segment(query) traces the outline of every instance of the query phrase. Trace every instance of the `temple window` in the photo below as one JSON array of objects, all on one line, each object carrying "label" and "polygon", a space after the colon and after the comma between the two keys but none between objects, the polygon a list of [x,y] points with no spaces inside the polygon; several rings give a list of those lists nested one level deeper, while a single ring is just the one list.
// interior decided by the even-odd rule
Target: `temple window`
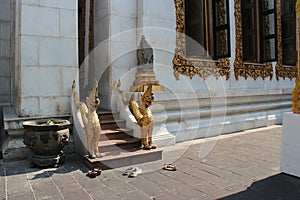
[{"label": "temple window", "polygon": [[243,48],[243,62],[266,62],[275,61],[277,58],[277,38],[276,29],[277,27],[276,4],[275,0],[241,0],[242,16],[242,26]]},{"label": "temple window", "polygon": [[296,26],[296,19],[295,4],[296,4],[295,0],[282,0],[281,8],[281,18],[282,24],[281,22],[282,38],[282,64],[284,65],[295,66],[296,64],[297,57],[296,44],[296,31],[297,33]]},{"label": "temple window", "polygon": [[228,0],[215,0],[211,1],[205,0],[185,0],[185,33],[187,37],[186,40],[186,53],[187,57],[204,58],[210,57],[214,59],[219,59],[221,58],[230,57],[230,36],[229,13],[229,4]]}]

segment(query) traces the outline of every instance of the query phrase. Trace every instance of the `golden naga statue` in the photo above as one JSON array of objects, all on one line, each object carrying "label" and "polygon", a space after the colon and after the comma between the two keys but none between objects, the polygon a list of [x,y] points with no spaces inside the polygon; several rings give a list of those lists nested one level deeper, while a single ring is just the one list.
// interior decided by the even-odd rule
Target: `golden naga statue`
[{"label": "golden naga statue", "polygon": [[98,147],[98,143],[100,138],[100,134],[101,130],[100,123],[97,112],[96,111],[100,103],[100,99],[98,97],[98,83],[95,83],[94,87],[89,97],[86,97],[86,104],[82,102],[79,101],[79,97],[75,89],[76,86],[75,81],[73,81],[72,90],[74,97],[75,104],[77,109],[79,109],[81,113],[83,124],[84,124],[86,133],[87,141],[88,154],[89,158],[93,158],[100,157],[99,149]]},{"label": "golden naga statue", "polygon": [[141,108],[136,101],[132,100],[129,101],[129,108],[131,112],[134,116],[136,120],[138,125],[141,126],[141,136],[143,148],[146,150],[155,149],[156,147],[153,143],[152,138],[152,134],[154,126],[154,122],[152,113],[150,109],[149,108],[154,100],[153,94],[152,91],[152,85],[148,85],[148,87],[144,94],[142,95],[141,100]]}]

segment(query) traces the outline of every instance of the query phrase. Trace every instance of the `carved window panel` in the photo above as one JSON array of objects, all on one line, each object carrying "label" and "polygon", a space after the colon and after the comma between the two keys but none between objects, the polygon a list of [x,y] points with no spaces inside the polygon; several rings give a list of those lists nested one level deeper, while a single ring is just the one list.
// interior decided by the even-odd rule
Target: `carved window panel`
[{"label": "carved window panel", "polygon": [[281,25],[282,35],[282,46],[283,52],[282,63],[285,65],[289,65],[296,66],[297,55],[296,46],[296,19],[295,4],[296,4],[295,0],[284,0],[286,1],[282,1]]},{"label": "carved window panel", "polygon": [[297,57],[296,42],[296,15],[295,8],[296,0],[278,0],[277,5],[278,24],[277,28],[278,36],[278,61],[276,65],[276,78],[278,81],[280,77],[284,79],[287,78],[291,79],[297,77],[297,68],[296,63]]},{"label": "carved window panel", "polygon": [[262,56],[261,60],[264,62],[272,61],[276,61],[277,59],[277,34],[276,30],[277,24],[276,9],[275,4],[275,0],[266,0],[262,1],[260,18],[262,22],[261,23],[261,50]]},{"label": "carved window panel", "polygon": [[216,59],[230,57],[230,35],[229,14],[229,4],[228,0],[216,0],[212,2],[214,3],[213,7],[214,21],[213,19],[214,29],[214,58]]},{"label": "carved window panel", "polygon": [[[270,15],[275,14],[275,0],[242,0],[244,1],[236,0],[234,2],[235,9],[236,41],[236,51],[234,66],[234,70],[236,81],[241,76],[245,78],[252,77],[255,81],[259,76],[263,79],[270,77],[272,80],[273,72],[272,63],[264,61],[270,61],[276,58],[277,45],[276,38],[276,32],[271,32],[274,27],[270,27],[271,23],[275,26],[276,25],[275,18],[271,19]],[[274,22],[269,21],[274,20]],[[269,27],[266,26],[267,23]]]},{"label": "carved window panel", "polygon": [[242,11],[241,9],[242,15],[242,25],[243,53],[243,61],[250,62],[257,62],[258,60],[258,54],[257,47],[258,49],[257,36],[258,32],[257,23],[258,25],[257,16],[257,6],[256,1],[242,1]]},{"label": "carved window panel", "polygon": [[[207,26],[206,25],[206,7],[203,0],[198,1],[194,1],[186,0],[185,3],[186,12],[185,13],[185,18],[186,30],[185,34],[189,37],[186,38],[186,53],[187,57],[204,57],[208,56],[206,52],[207,47],[207,43],[210,39],[206,37]],[[200,46],[204,48],[199,48]]]},{"label": "carved window panel", "polygon": [[277,59],[277,45],[276,30],[276,16],[274,0],[265,0],[261,1],[257,0],[250,1],[241,1],[242,23],[243,50],[243,62],[258,62],[260,63],[274,61]]},{"label": "carved window panel", "polygon": [[[230,54],[230,34],[228,0],[215,0],[211,1],[207,0],[174,0],[176,9],[176,32],[177,30],[175,55],[173,59],[173,67],[176,78],[179,78],[179,73],[191,77],[198,75],[204,79],[211,75],[216,77],[225,76],[228,81],[230,74],[230,64],[229,60]],[[214,58],[212,60],[208,58]]]}]

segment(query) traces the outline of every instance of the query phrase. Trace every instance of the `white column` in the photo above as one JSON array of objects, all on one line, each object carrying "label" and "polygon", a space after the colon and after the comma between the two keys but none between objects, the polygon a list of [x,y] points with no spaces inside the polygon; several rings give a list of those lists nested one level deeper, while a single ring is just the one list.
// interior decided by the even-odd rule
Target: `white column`
[{"label": "white column", "polygon": [[300,177],[300,131],[299,133],[300,127],[300,115],[298,114],[289,113],[285,113],[283,122],[282,139],[281,156],[281,160],[280,167],[281,171],[292,175]]}]

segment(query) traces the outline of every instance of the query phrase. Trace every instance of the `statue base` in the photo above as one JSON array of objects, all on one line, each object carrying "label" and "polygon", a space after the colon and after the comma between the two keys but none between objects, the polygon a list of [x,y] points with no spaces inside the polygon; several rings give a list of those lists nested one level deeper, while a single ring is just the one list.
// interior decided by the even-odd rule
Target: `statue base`
[{"label": "statue base", "polygon": [[146,85],[151,84],[152,86],[152,91],[155,92],[162,92],[164,91],[164,87],[159,84],[159,81],[156,80],[154,72],[142,72],[144,73],[138,72],[135,77],[135,80],[133,86],[131,86],[130,91],[131,92],[144,92],[146,91],[148,86]]},{"label": "statue base", "polygon": [[280,168],[282,172],[295,176],[300,177],[300,159],[299,154],[300,156],[300,136],[299,132],[300,126],[300,114],[289,113],[285,113],[284,115],[282,133],[281,155],[281,157]]},{"label": "statue base", "polygon": [[[133,92],[145,92],[147,90],[148,86],[146,85],[139,85],[137,86],[131,86],[131,87],[130,91]],[[164,91],[164,87],[158,84],[156,85],[152,85],[152,91],[155,92],[162,92]]]}]

